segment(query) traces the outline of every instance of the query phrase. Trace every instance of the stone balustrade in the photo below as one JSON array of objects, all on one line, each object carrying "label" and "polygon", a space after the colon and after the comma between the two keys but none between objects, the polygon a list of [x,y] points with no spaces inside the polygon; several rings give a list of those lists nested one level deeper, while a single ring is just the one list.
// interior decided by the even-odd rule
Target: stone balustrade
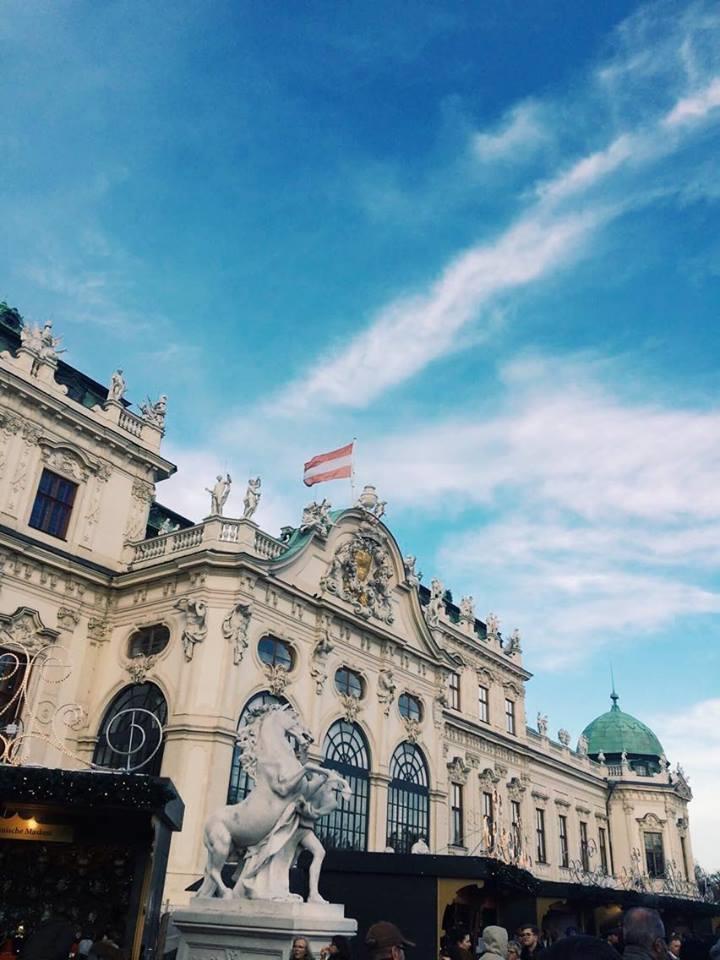
[{"label": "stone balustrade", "polygon": [[209,517],[200,524],[127,545],[130,551],[129,565],[135,570],[160,561],[167,556],[191,553],[198,549],[206,549],[216,546],[219,550],[251,554],[263,559],[273,559],[281,554],[286,547],[283,543],[258,529],[256,525],[249,520]]}]

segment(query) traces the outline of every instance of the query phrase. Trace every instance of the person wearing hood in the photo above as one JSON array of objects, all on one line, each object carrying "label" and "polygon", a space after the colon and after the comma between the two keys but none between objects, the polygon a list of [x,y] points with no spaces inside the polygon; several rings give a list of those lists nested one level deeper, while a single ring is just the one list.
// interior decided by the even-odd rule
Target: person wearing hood
[{"label": "person wearing hood", "polygon": [[506,960],[508,943],[508,934],[505,928],[498,926],[488,926],[483,929],[482,937],[487,949],[483,956],[484,960]]}]

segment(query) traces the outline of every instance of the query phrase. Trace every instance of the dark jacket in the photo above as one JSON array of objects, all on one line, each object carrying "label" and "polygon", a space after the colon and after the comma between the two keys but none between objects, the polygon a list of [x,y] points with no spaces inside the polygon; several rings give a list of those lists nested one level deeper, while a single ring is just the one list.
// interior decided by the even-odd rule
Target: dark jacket
[{"label": "dark jacket", "polygon": [[626,945],[623,952],[623,958],[627,958],[627,960],[655,960],[654,955],[649,951],[639,946],[633,945]]}]

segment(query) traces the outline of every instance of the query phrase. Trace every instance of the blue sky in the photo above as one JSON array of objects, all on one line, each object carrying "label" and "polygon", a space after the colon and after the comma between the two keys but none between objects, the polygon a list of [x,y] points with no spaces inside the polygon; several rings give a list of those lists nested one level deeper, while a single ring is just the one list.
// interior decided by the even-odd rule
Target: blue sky
[{"label": "blue sky", "polygon": [[[245,477],[259,471],[265,484],[258,520],[271,531],[296,520],[307,493],[300,481],[303,460],[358,436],[358,480],[375,483],[388,502],[388,524],[425,572],[522,631],[529,669],[529,718],[541,709],[575,734],[607,705],[612,660],[624,707],[654,725],[671,759],[683,761],[697,792],[694,812],[696,857],[708,867],[720,867],[713,808],[720,775],[720,706],[717,628],[720,603],[719,368],[720,224],[720,12],[715,4],[530,2],[433,3],[22,3],[9,0],[0,18],[0,189],[3,218],[0,294],[34,321],[52,317],[73,363],[102,380],[122,365],[134,401],[163,392],[171,397],[166,449],[181,469],[159,492],[159,499],[199,519],[207,509],[203,489],[224,466],[239,480],[227,506],[239,512]],[[348,500],[348,486],[336,482],[323,490],[338,507]]]}]

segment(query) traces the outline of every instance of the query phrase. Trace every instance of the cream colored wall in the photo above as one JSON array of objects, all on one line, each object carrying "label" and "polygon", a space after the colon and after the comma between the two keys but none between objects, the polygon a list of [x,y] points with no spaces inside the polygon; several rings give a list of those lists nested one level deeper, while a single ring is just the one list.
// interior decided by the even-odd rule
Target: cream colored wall
[{"label": "cream colored wall", "polygon": [[[517,779],[525,834],[534,860],[536,806],[545,809],[548,864],[532,866],[537,875],[552,879],[568,879],[559,862],[558,811],[567,812],[571,860],[579,859],[579,819],[585,818],[591,839],[608,813],[616,875],[630,868],[630,852],[642,842],[638,819],[650,814],[662,821],[667,857],[681,863],[678,820],[687,817],[687,802],[667,787],[667,778],[637,778],[609,793],[603,770],[589,759],[526,730],[524,684],[529,678],[520,656],[509,657],[496,640],[481,641],[465,628],[445,622],[430,631],[422,615],[416,590],[405,584],[401,554],[390,533],[384,532],[394,571],[393,625],[359,619],[344,601],[321,591],[318,584],[339,544],[357,532],[360,514],[344,514],[325,542],[316,537],[290,561],[274,563],[271,577],[262,556],[252,557],[255,526],[243,525],[235,553],[206,552],[202,542],[192,551],[128,568],[123,546],[129,529],[144,530],[153,475],[169,470],[150,443],[139,446],[116,428],[117,411],[85,411],[46,383],[45,387],[64,416],[42,416],[31,396],[41,388],[23,370],[12,368],[11,401],[1,409],[0,520],[11,529],[30,535],[40,545],[29,547],[9,534],[0,538],[0,613],[9,615],[22,605],[33,609],[66,649],[75,667],[62,685],[46,683],[37,699],[51,705],[76,700],[88,711],[86,721],[67,733],[67,752],[38,741],[27,759],[48,764],[73,765],[70,752],[89,759],[104,712],[115,694],[131,681],[127,641],[137,627],[164,621],[172,638],[146,676],[163,690],[169,709],[162,773],[172,778],[186,804],[185,827],[172,841],[167,896],[179,902],[185,887],[201,873],[203,861],[202,825],[208,813],[225,801],[237,720],[246,701],[270,682],[256,652],[259,639],[268,632],[291,643],[297,659],[282,693],[294,704],[316,738],[315,755],[319,757],[325,732],[344,713],[332,677],[343,664],[361,673],[366,690],[356,719],[367,737],[372,757],[369,849],[385,849],[389,764],[394,748],[409,735],[397,708],[397,697],[406,690],[423,701],[423,718],[417,736],[431,773],[430,846],[435,852],[448,852],[450,767],[463,783],[467,850],[472,852],[480,838],[483,783],[492,783],[509,824],[509,782]],[[84,471],[66,543],[26,528],[43,462],[43,439],[72,448],[68,470]],[[187,660],[180,643],[185,619],[177,603],[183,599],[201,600],[207,607],[207,634]],[[223,620],[239,601],[252,607],[247,648],[239,665],[222,631]],[[319,690],[312,675],[313,649],[327,630],[334,647],[327,660],[327,679]],[[444,681],[451,669],[461,677],[461,711],[443,707]],[[379,672],[391,669],[397,689],[389,709],[380,701]],[[490,724],[478,721],[477,682],[490,687]],[[505,695],[516,702],[516,736],[505,734]],[[88,558],[109,568],[106,572],[56,555],[58,545],[79,560]],[[84,416],[88,430],[79,433],[72,422]],[[96,517],[87,536],[89,514]]]}]

